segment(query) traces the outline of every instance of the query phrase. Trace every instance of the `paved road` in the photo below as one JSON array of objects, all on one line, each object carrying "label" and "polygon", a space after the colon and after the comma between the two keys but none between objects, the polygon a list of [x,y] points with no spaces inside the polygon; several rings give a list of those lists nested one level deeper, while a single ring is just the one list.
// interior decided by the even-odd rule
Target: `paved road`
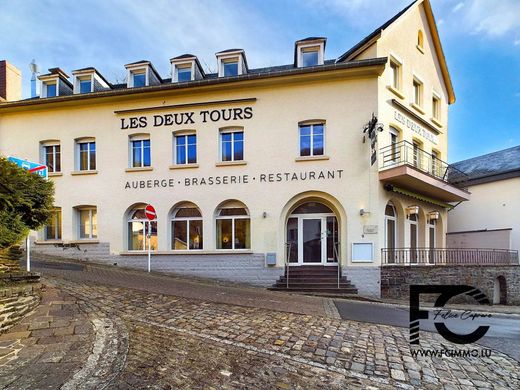
[{"label": "paved road", "polygon": [[[470,333],[480,325],[489,325],[490,328],[485,337],[479,340],[478,344],[503,352],[520,361],[520,316],[507,316],[502,314],[488,318],[480,318],[473,320],[469,319],[465,320],[451,318],[444,321],[446,325],[451,331],[462,334]],[[380,324],[402,327],[409,327],[409,310],[401,307],[377,305],[373,303],[357,302],[342,300],[336,300],[335,303],[342,318],[352,320]],[[429,320],[421,320],[420,325],[421,330],[433,332],[437,332],[434,326],[434,314],[430,309]]]}]

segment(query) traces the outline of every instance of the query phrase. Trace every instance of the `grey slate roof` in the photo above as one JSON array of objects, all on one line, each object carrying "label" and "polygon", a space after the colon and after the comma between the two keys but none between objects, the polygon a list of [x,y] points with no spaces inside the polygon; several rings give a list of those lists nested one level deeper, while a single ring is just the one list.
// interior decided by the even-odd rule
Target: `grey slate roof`
[{"label": "grey slate roof", "polygon": [[454,163],[452,166],[469,176],[469,180],[468,184],[476,184],[500,180],[507,178],[520,176],[520,145],[517,146],[480,156]]}]

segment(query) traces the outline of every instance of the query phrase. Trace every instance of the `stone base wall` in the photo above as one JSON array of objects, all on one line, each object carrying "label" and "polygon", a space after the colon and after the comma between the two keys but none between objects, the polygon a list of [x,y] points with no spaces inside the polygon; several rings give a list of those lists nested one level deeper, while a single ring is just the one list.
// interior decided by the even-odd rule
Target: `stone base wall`
[{"label": "stone base wall", "polygon": [[0,274],[5,274],[15,272],[19,272],[20,270],[19,264],[19,260],[22,254],[22,250],[21,250],[20,246],[16,245],[9,248],[0,250]]},{"label": "stone base wall", "polygon": [[380,268],[375,266],[351,266],[342,268],[342,274],[353,283],[358,290],[359,295],[375,298],[380,298],[381,292],[381,281]]},{"label": "stone base wall", "polygon": [[[176,255],[170,254],[152,254],[151,270],[204,277],[237,282],[242,282],[265,287],[270,286],[284,273],[283,267],[265,267],[265,256],[261,254],[238,254],[200,254],[186,255],[180,254]],[[35,245],[32,250],[35,256],[56,256],[94,262],[121,266],[139,269],[147,269],[147,255],[118,255],[110,254],[108,242],[97,244],[81,244],[71,247],[64,247],[52,245]]]},{"label": "stone base wall", "polygon": [[41,288],[40,284],[30,284],[32,285],[20,286],[13,286],[0,288],[0,335],[13,326],[27,314],[33,310],[40,303]]},{"label": "stone base wall", "polygon": [[[409,286],[413,284],[450,285],[468,285],[479,289],[486,294],[489,300],[493,302],[495,293],[494,288],[496,279],[501,276],[506,280],[506,305],[520,305],[520,266],[512,266],[461,265],[459,266],[381,266],[381,298],[409,300]],[[472,298],[460,296],[457,302],[476,303]],[[437,297],[424,295],[421,299],[434,301]],[[453,298],[450,302],[457,303]]]}]

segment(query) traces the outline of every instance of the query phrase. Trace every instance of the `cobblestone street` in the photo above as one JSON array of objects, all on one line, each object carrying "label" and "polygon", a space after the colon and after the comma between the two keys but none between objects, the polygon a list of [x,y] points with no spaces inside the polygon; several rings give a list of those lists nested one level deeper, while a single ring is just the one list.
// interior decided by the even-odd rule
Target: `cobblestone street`
[{"label": "cobblestone street", "polygon": [[[255,305],[253,299],[245,306],[143,291],[89,281],[89,272],[101,274],[108,280],[113,269],[107,267],[95,267],[94,271],[87,270],[62,273],[61,277],[48,275],[43,281],[48,284],[41,306],[7,334],[0,336],[3,357],[0,361],[1,386],[12,389],[29,388],[100,388],[108,384],[110,388],[206,389],[281,388],[346,388],[413,389],[519,388],[520,364],[502,354],[494,353],[488,358],[472,357],[444,358],[412,357],[408,341],[408,329],[342,320],[321,314],[302,314],[265,308],[265,301]],[[61,315],[69,315],[66,337],[53,332],[49,341],[47,349],[41,348],[39,358],[23,359],[34,354],[31,349],[42,344],[34,325],[42,322],[42,316],[53,316],[47,305],[60,305]],[[421,332],[421,346],[426,349],[458,348],[435,334]],[[322,300],[301,298],[302,305],[310,311],[311,303],[324,312]],[[213,284],[214,296],[230,287]],[[270,292],[258,289],[259,299],[264,299]],[[126,271],[118,269],[116,274],[124,280]],[[283,300],[279,294],[272,294],[273,301]],[[251,299],[254,290],[244,288]],[[41,364],[45,359],[51,359],[53,363]],[[43,321],[51,326],[56,320]],[[177,278],[170,278],[170,283],[177,283]],[[208,283],[200,289],[210,289]],[[80,328],[85,333],[75,335]],[[168,277],[156,276],[162,281]],[[49,355],[52,350],[60,353]]]}]

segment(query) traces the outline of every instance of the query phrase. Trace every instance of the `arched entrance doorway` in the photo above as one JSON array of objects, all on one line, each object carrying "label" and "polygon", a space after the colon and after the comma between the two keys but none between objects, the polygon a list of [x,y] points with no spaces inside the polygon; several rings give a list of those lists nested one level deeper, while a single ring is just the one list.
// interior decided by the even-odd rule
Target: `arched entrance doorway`
[{"label": "arched entrance doorway", "polygon": [[287,220],[286,229],[286,240],[288,261],[290,265],[318,265],[337,264],[339,249],[339,235],[338,220],[334,212],[327,206],[321,202],[313,201],[300,204],[290,214]]}]

